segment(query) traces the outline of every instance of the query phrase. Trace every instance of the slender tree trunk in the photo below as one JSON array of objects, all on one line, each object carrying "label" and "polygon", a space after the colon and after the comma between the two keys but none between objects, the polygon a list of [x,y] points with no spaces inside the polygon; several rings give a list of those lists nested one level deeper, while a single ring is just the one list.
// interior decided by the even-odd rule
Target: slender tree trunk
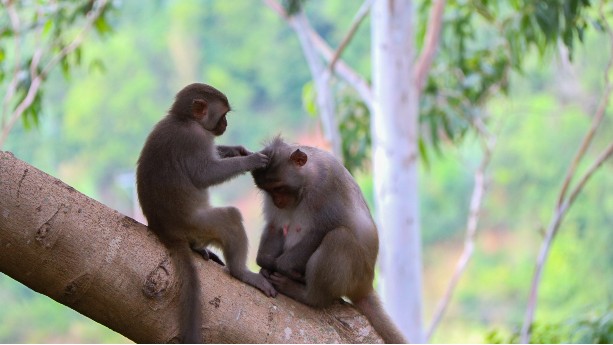
[{"label": "slender tree trunk", "polygon": [[392,317],[411,342],[420,343],[424,341],[422,326],[421,242],[419,229],[418,206],[418,115],[417,92],[414,81],[413,69],[414,55],[412,2],[408,0],[379,0],[374,3],[372,11],[373,99],[372,133],[373,145],[373,169],[377,216],[381,241],[381,265],[383,281],[383,298]]},{"label": "slender tree trunk", "polygon": [[[136,342],[157,343],[178,340],[178,304],[181,280],[176,274],[167,251],[152,233],[143,225],[87,197],[60,181],[15,158],[9,153],[0,150],[0,271],[38,292],[45,295],[118,332]],[[269,299],[256,289],[233,278],[220,266],[211,262],[206,262],[194,254],[202,287],[203,341],[215,343],[377,343],[382,342],[365,317],[349,305],[339,303],[322,310],[313,309],[283,296]]]}]

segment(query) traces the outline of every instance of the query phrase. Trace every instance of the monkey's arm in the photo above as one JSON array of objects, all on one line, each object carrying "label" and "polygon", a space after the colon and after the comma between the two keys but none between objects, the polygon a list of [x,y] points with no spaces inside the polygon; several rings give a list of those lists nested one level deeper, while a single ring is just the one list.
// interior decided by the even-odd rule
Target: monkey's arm
[{"label": "monkey's arm", "polygon": [[217,146],[217,150],[220,157],[222,158],[226,158],[240,156],[247,156],[253,153],[242,146]]},{"label": "monkey's arm", "polygon": [[259,153],[254,153],[248,156],[240,156],[221,159],[217,159],[208,161],[205,166],[200,165],[195,163],[190,169],[190,176],[193,184],[200,189],[205,188],[222,183],[243,173],[256,169],[265,167],[268,163],[269,159],[266,155]]},{"label": "monkey's arm", "polygon": [[309,259],[322,242],[323,238],[327,232],[322,230],[310,229],[309,231],[305,231],[304,237],[292,248],[281,254],[275,261],[275,271],[279,272],[295,280],[303,280],[304,274],[306,269],[306,265]]},{"label": "monkey's arm", "polygon": [[282,254],[285,239],[281,228],[275,227],[275,225],[269,222],[263,230],[257,254],[256,262],[261,268],[271,272],[275,270],[275,259]]}]

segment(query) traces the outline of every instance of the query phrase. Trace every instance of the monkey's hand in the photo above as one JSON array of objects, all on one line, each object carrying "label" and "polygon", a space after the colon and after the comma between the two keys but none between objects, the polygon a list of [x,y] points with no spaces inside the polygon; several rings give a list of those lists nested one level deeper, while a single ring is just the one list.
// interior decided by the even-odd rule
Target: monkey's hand
[{"label": "monkey's hand", "polygon": [[279,292],[285,295],[298,300],[305,303],[303,300],[299,299],[299,296],[303,296],[305,292],[305,284],[296,281],[277,272],[273,272],[268,279],[277,290]]},{"label": "monkey's hand", "polygon": [[264,268],[261,268],[259,273],[267,279],[269,280],[271,276],[272,272],[272,271],[269,270]]},{"label": "monkey's hand", "polygon": [[273,256],[269,254],[265,254],[261,249],[258,253],[256,258],[256,262],[261,268],[270,272],[275,271],[275,264],[276,258]]},{"label": "monkey's hand", "polygon": [[242,146],[217,146],[217,150],[221,158],[227,158],[241,156],[248,156],[252,154],[253,153]]},{"label": "monkey's hand", "polygon": [[[298,268],[301,266],[296,266],[296,260],[286,253],[277,258],[275,264],[275,271],[280,273],[285,276],[295,281],[304,283],[305,281],[304,273]],[[306,263],[302,265],[303,269],[306,267]]]},{"label": "monkey's hand", "polygon": [[252,170],[264,168],[268,165],[269,161],[269,157],[259,152],[255,152],[246,157],[248,160],[248,169],[246,169],[250,171]]},{"label": "monkey's hand", "polygon": [[252,154],[254,152],[252,152],[248,150],[242,146],[236,146],[235,148],[238,155],[243,156],[247,156]]}]

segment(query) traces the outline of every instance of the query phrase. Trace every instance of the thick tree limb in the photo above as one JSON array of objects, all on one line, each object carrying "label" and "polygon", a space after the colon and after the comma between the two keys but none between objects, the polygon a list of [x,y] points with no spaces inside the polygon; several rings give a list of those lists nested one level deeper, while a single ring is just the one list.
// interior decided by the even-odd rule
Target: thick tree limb
[{"label": "thick tree limb", "polygon": [[[155,236],[143,225],[85,196],[64,183],[15,158],[11,153],[0,151],[0,266],[1,271],[36,291],[42,293],[137,342],[154,343],[177,340],[177,307],[180,280],[176,277],[167,252]],[[340,303],[322,310],[315,310],[283,296],[268,298],[255,289],[230,277],[226,270],[212,262],[206,262],[194,254],[199,263],[199,276],[203,289],[204,322],[202,326],[204,341],[216,343],[236,342],[241,343],[372,343],[381,341],[364,317],[349,305]]]}]

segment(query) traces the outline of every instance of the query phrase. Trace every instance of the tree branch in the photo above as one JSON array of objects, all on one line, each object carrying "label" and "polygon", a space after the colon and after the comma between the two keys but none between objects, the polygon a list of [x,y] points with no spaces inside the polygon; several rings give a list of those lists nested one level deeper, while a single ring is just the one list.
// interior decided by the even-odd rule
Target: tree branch
[{"label": "tree branch", "polygon": [[364,2],[356,14],[348,32],[343,39],[339,45],[332,58],[329,64],[329,71],[334,72],[336,62],[337,62],[346,47],[353,37],[359,26],[368,13],[372,4],[373,0],[365,0]]},{"label": "tree branch", "polygon": [[[0,271],[45,295],[118,332],[138,343],[158,343],[178,340],[178,307],[181,280],[176,273],[165,248],[145,226],[87,197],[60,181],[17,159],[11,153],[0,151]],[[338,303],[326,309],[316,310],[285,297],[267,298],[261,292],[231,277],[225,269],[194,254],[203,295],[203,341],[218,343],[381,343],[380,339],[364,317],[348,303]]]},{"label": "tree branch", "polygon": [[491,160],[491,156],[495,145],[496,139],[488,134],[481,122],[476,122],[474,125],[475,129],[483,136],[483,157],[481,163],[474,176],[474,186],[470,202],[463,252],[457,262],[455,270],[451,278],[447,288],[435,311],[432,323],[427,331],[426,338],[426,342],[429,342],[440,322],[448,306],[459,281],[467,267],[468,263],[474,252],[474,247],[483,197],[486,187],[486,171]]},{"label": "tree branch", "polygon": [[324,65],[313,46],[312,42],[308,37],[308,21],[304,13],[301,11],[286,20],[298,36],[302,49],[304,55],[311,73],[316,89],[316,102],[319,110],[319,114],[326,138],[331,145],[333,154],[338,158],[342,160],[342,141],[335,116],[335,101],[331,87],[331,73]]},{"label": "tree branch", "polygon": [[427,79],[440,39],[440,34],[442,26],[442,19],[445,6],[447,0],[434,0],[431,11],[426,34],[426,38],[423,50],[415,65],[415,83],[417,90],[422,91],[425,86]]},{"label": "tree branch", "polygon": [[288,13],[285,10],[276,0],[263,0],[264,3],[278,14],[282,19],[287,20],[289,17]]},{"label": "tree branch", "polygon": [[[605,88],[603,95],[597,109],[590,128],[588,132],[583,139],[579,149],[574,158],[568,170],[558,198],[557,206],[559,207],[563,202],[569,185],[579,163],[585,154],[593,139],[595,133],[605,115],[607,105],[609,104],[611,94],[613,87],[608,76],[613,67],[613,44],[610,47],[610,56],[604,74]],[[601,12],[601,17],[611,41],[613,42],[613,32]]]},{"label": "tree branch", "polygon": [[[335,73],[356,91],[369,108],[372,108],[372,90],[370,84],[361,76],[350,67],[341,59],[339,58],[335,65]],[[327,42],[308,24],[308,30],[309,36],[315,46],[326,61],[330,63],[334,54]]]},{"label": "tree branch", "polygon": [[572,191],[569,197],[566,198],[566,193],[572,179],[576,174],[576,170],[580,161],[584,156],[601,122],[608,104],[613,87],[609,78],[609,74],[613,68],[613,31],[607,21],[603,11],[604,1],[600,1],[599,13],[606,31],[610,38],[610,57],[606,68],[604,74],[605,85],[602,98],[593,120],[590,128],[584,137],[578,151],[570,165],[563,183],[556,205],[553,216],[547,228],[545,238],[540,248],[531,285],[528,303],[520,335],[520,342],[527,343],[530,341],[532,325],[536,308],[538,291],[542,277],[542,272],[544,265],[549,253],[552,242],[559,229],[560,223],[568,210],[591,176],[602,164],[607,159],[613,154],[613,142],[604,150],[580,179],[576,186]]},{"label": "tree branch", "polygon": [[536,309],[538,291],[542,277],[542,272],[544,265],[549,253],[552,242],[566,213],[593,173],[609,158],[613,155],[613,141],[599,156],[585,174],[580,178],[579,182],[572,192],[569,198],[556,208],[554,215],[547,228],[545,238],[540,248],[531,285],[528,305],[521,331],[521,343],[529,343],[531,334],[530,333],[534,317],[534,313]]},{"label": "tree branch", "polygon": [[[372,107],[372,91],[369,83],[344,62],[340,57],[335,64],[334,72],[357,92],[370,109]],[[307,20],[305,28],[309,38],[314,46],[327,63],[331,62],[334,55],[334,52],[321,36],[315,31]],[[280,17],[286,20],[288,19],[288,15],[281,5],[275,0],[263,0],[265,4],[275,11]]]}]

